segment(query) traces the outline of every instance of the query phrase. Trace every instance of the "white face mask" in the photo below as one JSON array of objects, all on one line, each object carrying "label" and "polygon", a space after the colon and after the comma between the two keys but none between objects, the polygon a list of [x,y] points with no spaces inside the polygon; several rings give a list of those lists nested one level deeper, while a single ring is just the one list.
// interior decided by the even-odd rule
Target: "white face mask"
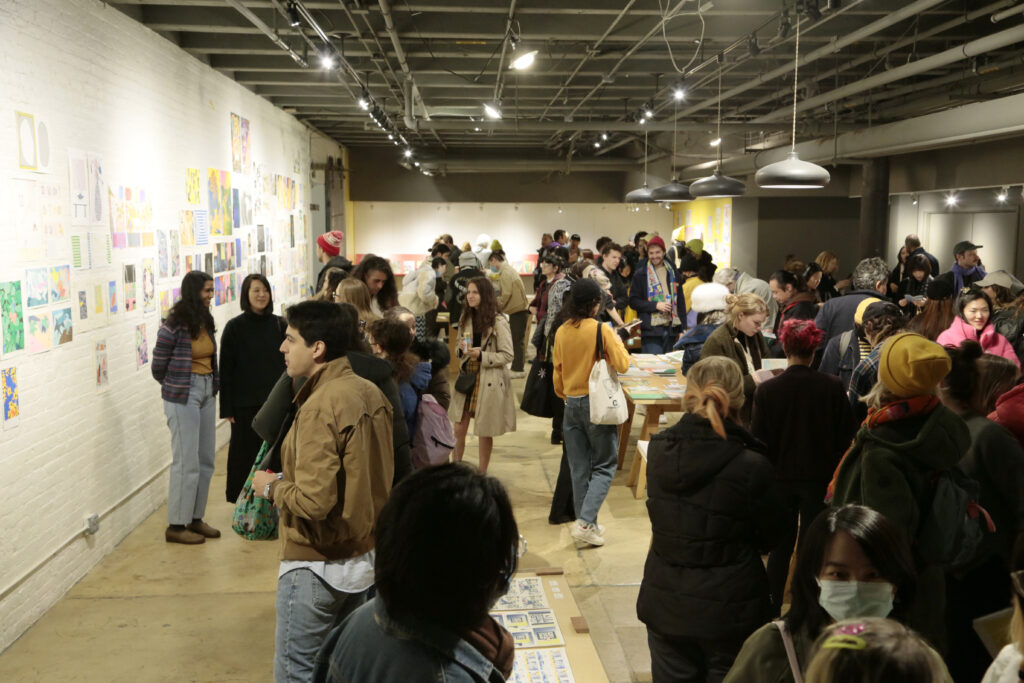
[{"label": "white face mask", "polygon": [[816,580],[820,589],[819,596],[819,604],[836,621],[853,618],[870,617],[887,617],[893,609],[894,586],[887,582],[826,581]]}]

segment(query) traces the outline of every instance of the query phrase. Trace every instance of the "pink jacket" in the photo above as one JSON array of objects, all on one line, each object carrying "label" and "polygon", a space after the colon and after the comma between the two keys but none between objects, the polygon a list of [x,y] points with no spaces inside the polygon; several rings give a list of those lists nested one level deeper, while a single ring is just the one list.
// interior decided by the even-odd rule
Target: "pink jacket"
[{"label": "pink jacket", "polygon": [[959,347],[964,340],[971,340],[979,342],[984,352],[1010,359],[1020,368],[1020,362],[1014,350],[1005,337],[996,331],[994,326],[989,322],[979,335],[971,325],[958,316],[953,321],[950,327],[939,335],[936,341],[943,346]]}]

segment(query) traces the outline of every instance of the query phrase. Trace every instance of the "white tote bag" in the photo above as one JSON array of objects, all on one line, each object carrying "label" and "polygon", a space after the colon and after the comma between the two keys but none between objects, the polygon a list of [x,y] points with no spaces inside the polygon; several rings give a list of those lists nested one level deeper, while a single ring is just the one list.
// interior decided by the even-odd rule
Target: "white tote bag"
[{"label": "white tote bag", "polygon": [[609,425],[620,425],[628,419],[628,409],[623,390],[618,380],[616,371],[609,364],[604,356],[601,323],[597,323],[597,334],[596,353],[597,359],[592,369],[589,379],[589,392],[590,422],[594,424]]}]

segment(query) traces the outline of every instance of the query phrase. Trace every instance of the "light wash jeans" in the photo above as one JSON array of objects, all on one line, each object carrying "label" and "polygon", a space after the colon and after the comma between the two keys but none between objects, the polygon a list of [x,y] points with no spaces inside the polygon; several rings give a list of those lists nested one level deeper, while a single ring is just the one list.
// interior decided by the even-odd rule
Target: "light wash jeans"
[{"label": "light wash jeans", "polygon": [[347,593],[336,590],[310,570],[298,568],[279,577],[276,599],[276,618],[274,672],[275,683],[306,683],[312,681],[315,660],[318,653],[332,629],[339,625],[352,612],[366,601],[367,592]]},{"label": "light wash jeans", "polygon": [[563,437],[571,475],[576,518],[588,523],[596,523],[598,512],[607,495],[613,477],[617,468],[618,438],[618,427],[614,425],[597,425],[590,422],[589,396],[566,398],[563,426]]},{"label": "light wash jeans", "polygon": [[172,448],[172,462],[169,474],[168,524],[185,525],[202,518],[205,512],[211,479],[214,469],[216,403],[213,392],[213,375],[192,374],[187,404],[181,404],[164,401],[164,411],[171,434]]}]

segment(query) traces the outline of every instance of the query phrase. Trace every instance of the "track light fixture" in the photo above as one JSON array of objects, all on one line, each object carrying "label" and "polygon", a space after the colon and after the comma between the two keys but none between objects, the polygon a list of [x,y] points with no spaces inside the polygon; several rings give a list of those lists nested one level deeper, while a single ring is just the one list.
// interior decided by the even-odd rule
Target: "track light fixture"
[{"label": "track light fixture", "polygon": [[817,0],[803,0],[803,11],[811,21],[817,21],[821,19],[821,13],[819,9]]},{"label": "track light fixture", "polygon": [[919,201],[918,196],[916,193],[915,193],[911,195],[912,205],[917,206]]},{"label": "track light fixture", "polygon": [[488,118],[497,120],[502,118],[502,114],[498,103],[485,102],[483,105],[483,109],[485,114]]},{"label": "track light fixture", "polygon": [[287,5],[286,11],[287,13],[290,26],[294,28],[300,26],[301,20],[296,1],[294,0],[290,0]]},{"label": "track light fixture", "polygon": [[955,191],[948,193],[945,199],[945,203],[947,207],[955,207],[958,202],[958,197]]},{"label": "track light fixture", "polygon": [[600,135],[602,141],[607,141],[608,139],[608,134],[606,133],[602,133],[601,136]]},{"label": "track light fixture", "polygon": [[720,137],[714,139],[709,142],[709,145],[713,147],[718,147],[721,143],[722,141]]},{"label": "track light fixture", "polygon": [[531,67],[535,61],[538,51],[537,49],[533,49],[522,43],[518,43],[513,39],[512,43],[513,51],[508,68],[512,70],[522,71]]},{"label": "track light fixture", "polygon": [[334,68],[335,64],[335,60],[334,56],[328,53],[325,53],[320,56],[320,64],[321,68],[329,70]]},{"label": "track light fixture", "polygon": [[748,56],[752,58],[757,56],[760,52],[760,48],[758,44],[756,33],[752,33],[748,39],[748,43],[747,48]]},{"label": "track light fixture", "polygon": [[792,25],[790,20],[788,11],[783,11],[780,16],[777,34],[777,38],[782,39],[787,38],[792,28]]},{"label": "track light fixture", "polygon": [[404,158],[410,158],[413,156],[413,152],[410,148],[406,148],[403,153]]},{"label": "track light fixture", "polygon": [[1008,200],[1008,196],[1009,190],[1008,186],[1003,186],[997,195],[997,201],[1000,203],[1004,203]]}]

